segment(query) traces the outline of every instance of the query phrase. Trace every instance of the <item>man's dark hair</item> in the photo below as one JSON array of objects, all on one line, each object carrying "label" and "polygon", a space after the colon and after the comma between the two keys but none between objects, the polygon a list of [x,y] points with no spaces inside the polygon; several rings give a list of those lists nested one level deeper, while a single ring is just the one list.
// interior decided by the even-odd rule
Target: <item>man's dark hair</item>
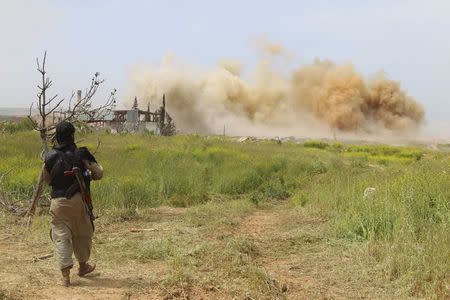
[{"label": "man's dark hair", "polygon": [[70,122],[65,121],[60,123],[56,126],[56,138],[57,142],[61,145],[66,144],[70,144],[74,142],[74,138],[75,128]]}]

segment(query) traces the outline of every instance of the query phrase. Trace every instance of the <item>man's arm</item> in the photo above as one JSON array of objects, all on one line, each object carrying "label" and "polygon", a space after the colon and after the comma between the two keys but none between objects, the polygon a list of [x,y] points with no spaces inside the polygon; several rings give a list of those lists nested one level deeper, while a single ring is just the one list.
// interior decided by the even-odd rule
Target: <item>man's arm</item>
[{"label": "man's arm", "polygon": [[100,165],[96,162],[85,160],[83,160],[84,165],[91,173],[91,178],[94,180],[100,180],[103,176],[103,169],[101,165]]},{"label": "man's arm", "polygon": [[57,161],[59,157],[59,156],[58,152],[54,150],[51,150],[46,154],[44,162],[44,166],[42,170],[42,176],[45,183],[50,184],[52,180],[51,171]]},{"label": "man's arm", "polygon": [[91,178],[94,180],[100,180],[103,176],[103,169],[101,165],[97,163],[96,159],[95,158],[89,151],[86,147],[81,147],[76,151],[78,151],[78,155],[81,159],[81,160],[87,170],[88,169],[91,173]]}]

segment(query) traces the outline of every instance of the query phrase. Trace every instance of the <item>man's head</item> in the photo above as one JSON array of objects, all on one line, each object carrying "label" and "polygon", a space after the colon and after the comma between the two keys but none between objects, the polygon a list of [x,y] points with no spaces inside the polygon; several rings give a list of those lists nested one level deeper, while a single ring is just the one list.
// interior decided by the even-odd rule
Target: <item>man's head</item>
[{"label": "man's head", "polygon": [[56,126],[56,139],[59,145],[63,145],[70,144],[74,142],[74,138],[75,128],[70,122],[65,121],[60,123]]}]

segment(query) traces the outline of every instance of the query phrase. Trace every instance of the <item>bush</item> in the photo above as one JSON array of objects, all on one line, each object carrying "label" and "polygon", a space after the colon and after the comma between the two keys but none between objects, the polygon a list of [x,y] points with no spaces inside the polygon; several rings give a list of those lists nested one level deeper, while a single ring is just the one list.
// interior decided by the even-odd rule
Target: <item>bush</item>
[{"label": "bush", "polygon": [[423,155],[423,151],[418,149],[414,149],[402,147],[398,147],[383,145],[364,145],[362,146],[350,146],[347,148],[347,152],[358,153],[367,153],[369,156],[374,157],[383,158],[387,160],[395,158],[403,158],[409,160],[420,160]]},{"label": "bush", "polygon": [[319,141],[308,141],[303,144],[304,147],[320,149],[324,149],[328,148],[329,144],[325,142]]}]

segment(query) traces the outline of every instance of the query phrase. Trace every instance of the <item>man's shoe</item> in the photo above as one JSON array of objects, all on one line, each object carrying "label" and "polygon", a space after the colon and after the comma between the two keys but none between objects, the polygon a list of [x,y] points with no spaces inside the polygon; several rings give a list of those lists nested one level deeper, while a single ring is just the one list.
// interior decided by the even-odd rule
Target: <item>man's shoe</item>
[{"label": "man's shoe", "polygon": [[70,285],[70,269],[73,267],[71,266],[61,269],[62,277],[62,285],[66,287],[69,287]]},{"label": "man's shoe", "polygon": [[95,264],[89,265],[91,264],[85,263],[80,263],[79,266],[78,276],[82,277],[94,271],[96,266]]}]

